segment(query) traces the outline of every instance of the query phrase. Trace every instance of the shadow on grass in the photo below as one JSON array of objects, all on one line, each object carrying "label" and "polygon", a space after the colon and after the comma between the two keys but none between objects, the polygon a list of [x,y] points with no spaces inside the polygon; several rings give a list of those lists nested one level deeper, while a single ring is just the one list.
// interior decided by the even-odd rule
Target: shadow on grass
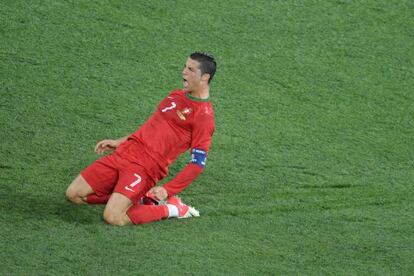
[{"label": "shadow on grass", "polygon": [[2,220],[46,220],[60,220],[73,223],[88,224],[92,224],[102,220],[103,205],[76,205],[71,203],[66,200],[63,194],[42,194],[24,193],[20,191],[16,191],[6,186],[2,186],[0,189],[0,209],[3,210],[1,216]]}]

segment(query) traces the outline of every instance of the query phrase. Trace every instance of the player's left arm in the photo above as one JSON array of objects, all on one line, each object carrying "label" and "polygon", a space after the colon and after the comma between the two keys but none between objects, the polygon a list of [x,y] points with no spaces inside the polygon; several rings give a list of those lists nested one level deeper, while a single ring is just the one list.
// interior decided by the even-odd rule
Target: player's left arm
[{"label": "player's left arm", "polygon": [[[174,178],[163,186],[167,193],[168,198],[169,197],[179,193],[189,186],[198,176],[204,169],[205,168],[192,161],[184,167],[184,169],[179,172]],[[206,157],[202,157],[200,158],[204,158]]]},{"label": "player's left arm", "polygon": [[160,199],[164,199],[168,196],[172,196],[181,192],[191,184],[205,168],[208,152],[214,131],[214,118],[208,118],[204,120],[201,120],[194,126],[192,135],[191,156],[190,162],[170,181],[162,187],[154,187],[153,193]]}]

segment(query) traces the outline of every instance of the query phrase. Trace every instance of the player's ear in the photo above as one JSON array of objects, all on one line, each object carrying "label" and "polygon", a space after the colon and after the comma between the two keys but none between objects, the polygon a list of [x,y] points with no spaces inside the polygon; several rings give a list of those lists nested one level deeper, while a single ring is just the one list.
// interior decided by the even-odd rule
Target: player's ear
[{"label": "player's ear", "polygon": [[204,73],[201,77],[201,78],[203,81],[207,81],[208,82],[210,78],[210,74],[206,73]]}]

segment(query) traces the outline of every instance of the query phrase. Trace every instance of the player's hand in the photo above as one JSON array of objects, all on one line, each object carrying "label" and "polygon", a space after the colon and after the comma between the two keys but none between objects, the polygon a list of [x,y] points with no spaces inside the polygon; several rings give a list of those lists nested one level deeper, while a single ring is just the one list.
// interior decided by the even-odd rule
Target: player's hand
[{"label": "player's hand", "polygon": [[151,188],[150,191],[157,199],[161,200],[165,200],[168,196],[167,190],[165,188],[158,186]]},{"label": "player's hand", "polygon": [[98,154],[103,154],[105,151],[112,150],[116,149],[118,147],[119,143],[117,140],[112,140],[106,139],[108,140],[103,140],[97,143],[95,147],[95,152]]}]

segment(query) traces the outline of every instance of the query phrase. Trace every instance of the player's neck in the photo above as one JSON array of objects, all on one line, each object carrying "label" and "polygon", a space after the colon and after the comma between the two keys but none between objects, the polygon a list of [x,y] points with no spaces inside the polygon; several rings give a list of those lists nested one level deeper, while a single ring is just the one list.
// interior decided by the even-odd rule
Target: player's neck
[{"label": "player's neck", "polygon": [[189,90],[189,94],[193,97],[202,99],[206,99],[209,98],[209,88],[208,86],[198,89],[194,89],[190,91]]}]

